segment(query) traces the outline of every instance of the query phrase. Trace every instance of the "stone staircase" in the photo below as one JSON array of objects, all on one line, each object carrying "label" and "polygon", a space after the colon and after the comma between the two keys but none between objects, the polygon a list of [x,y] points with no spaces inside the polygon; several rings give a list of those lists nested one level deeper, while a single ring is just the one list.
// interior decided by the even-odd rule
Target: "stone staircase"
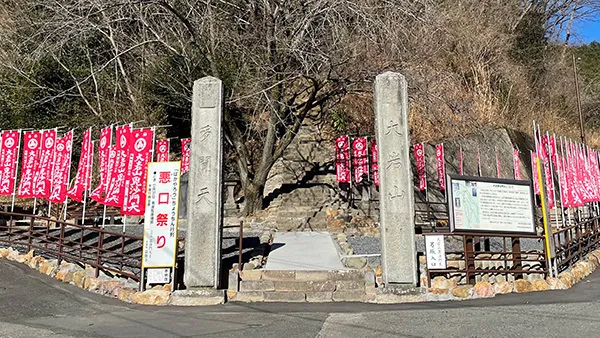
[{"label": "stone staircase", "polygon": [[228,300],[242,302],[374,302],[376,297],[375,272],[371,270],[325,271],[260,270],[250,270],[241,272],[235,271],[230,271],[230,280],[237,280],[239,284],[231,283],[228,292]]},{"label": "stone staircase", "polygon": [[288,231],[308,229],[314,230],[327,228],[326,208],[332,204],[331,190],[328,186],[322,185],[311,185],[313,186],[299,187],[290,192],[277,196],[264,211],[265,215],[264,224],[268,227],[282,231]]}]

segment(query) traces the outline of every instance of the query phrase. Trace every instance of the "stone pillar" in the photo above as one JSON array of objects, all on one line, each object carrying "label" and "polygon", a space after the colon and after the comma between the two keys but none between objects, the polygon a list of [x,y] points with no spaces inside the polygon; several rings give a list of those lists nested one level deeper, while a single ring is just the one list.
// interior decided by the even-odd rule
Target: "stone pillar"
[{"label": "stone pillar", "polygon": [[235,194],[235,189],[237,185],[237,182],[225,182],[224,184],[227,189],[227,196],[225,204],[225,208],[228,209],[236,209]]},{"label": "stone pillar", "polygon": [[223,93],[221,80],[213,77],[205,77],[194,82],[192,108],[190,170],[188,176],[187,228],[185,246],[185,253],[184,282],[187,288],[210,287],[218,287],[221,251],[222,195],[222,111]]},{"label": "stone pillar", "polygon": [[387,72],[377,76],[375,81],[374,98],[376,121],[376,135],[379,153],[380,189],[380,219],[382,251],[382,265],[385,285],[394,284],[417,285],[417,259],[415,241],[413,181],[410,160],[410,147],[408,117],[408,98],[406,81],[404,76],[398,73]]}]

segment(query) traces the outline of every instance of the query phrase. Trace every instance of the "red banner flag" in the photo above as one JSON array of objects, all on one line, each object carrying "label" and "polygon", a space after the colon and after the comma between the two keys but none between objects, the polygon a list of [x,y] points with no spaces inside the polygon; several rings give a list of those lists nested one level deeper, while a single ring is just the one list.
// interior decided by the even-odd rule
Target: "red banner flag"
[{"label": "red banner flag", "polygon": [[56,130],[54,129],[42,131],[42,135],[39,156],[39,163],[36,174],[34,174],[33,187],[34,197],[41,198],[48,198],[50,195],[51,181],[53,169],[55,148],[56,144]]},{"label": "red banner flag", "polygon": [[549,137],[549,141],[548,145],[549,149],[549,154],[553,164],[556,168],[558,165],[556,139],[555,135],[551,137]]},{"label": "red banner flag", "polygon": [[375,140],[371,140],[371,150],[372,148],[371,155],[372,165],[373,179],[375,186],[379,186],[380,180],[379,180],[378,159],[378,150],[377,145]]},{"label": "red banner flag", "polygon": [[539,148],[538,153],[540,157],[543,162],[546,162],[548,158],[548,153],[549,139],[547,135],[543,135],[542,137],[541,135],[541,141],[538,145]]},{"label": "red banner flag", "polygon": [[353,142],[353,151],[352,158],[353,156],[354,178],[354,182],[359,183],[363,180],[363,174],[368,174],[368,157],[367,142],[366,138],[362,137],[360,138],[356,138]]},{"label": "red banner flag", "polygon": [[146,203],[146,187],[148,163],[152,160],[152,154],[154,138],[154,129],[147,128],[145,129],[136,129],[131,132],[131,140],[129,152],[129,163],[125,188],[125,199],[121,210],[123,215],[140,216],[144,215]]},{"label": "red banner flag", "polygon": [[20,181],[18,191],[18,198],[33,198],[33,181],[34,175],[37,170],[38,162],[38,157],[40,146],[41,132],[39,131],[24,132],[24,147],[22,157],[22,161]]},{"label": "red banner flag", "polygon": [[415,159],[419,184],[419,190],[422,191],[427,189],[426,170],[425,165],[424,146],[423,142],[419,144],[415,144],[413,148],[414,155]]},{"label": "red banner flag", "polygon": [[14,130],[10,131],[6,131],[2,132],[1,137],[0,162],[1,173],[0,180],[0,195],[12,195],[14,192],[14,187],[16,179],[17,161],[18,161],[20,138],[20,130]]},{"label": "red banner flag", "polygon": [[190,168],[190,164],[191,144],[191,140],[190,138],[186,138],[181,140],[181,171],[182,174],[189,172]]},{"label": "red banner flag", "polygon": [[49,201],[55,203],[64,203],[66,199],[67,195],[70,165],[71,165],[71,157],[73,137],[73,133],[72,131],[61,137],[56,139],[56,148],[53,168],[52,180],[52,184]]},{"label": "red banner flag", "polygon": [[169,160],[170,142],[167,138],[162,140],[158,140],[156,143],[156,162],[168,162]]},{"label": "red banner flag", "polygon": [[440,186],[440,190],[442,190],[442,191],[446,189],[445,178],[445,159],[443,143],[436,146],[436,159],[437,167],[438,181]]},{"label": "red banner flag", "polygon": [[594,193],[594,201],[600,201],[600,186],[599,182],[600,174],[600,169],[597,156],[595,152],[590,148],[588,148],[588,158],[590,165],[590,172]]},{"label": "red banner flag", "polygon": [[534,190],[535,194],[539,195],[540,193],[539,179],[539,175],[537,169],[536,159],[537,157],[537,153],[533,152],[531,152],[531,161],[532,173],[531,178],[532,178]]},{"label": "red banner flag", "polygon": [[344,183],[348,183],[351,181],[350,176],[350,167],[349,144],[349,140],[348,136],[341,136],[336,139],[336,145],[335,143],[336,151],[336,178],[337,182]]},{"label": "red banner flag", "polygon": [[[544,171],[546,191],[546,196],[548,203],[548,208],[550,209],[554,208],[555,204],[554,197],[554,183],[551,170],[550,163],[551,160],[549,151],[550,147],[550,138],[547,134],[540,137],[540,141],[536,143],[542,167]],[[538,125],[538,130],[537,135],[541,135]]]},{"label": "red banner flag", "polygon": [[579,207],[584,205],[583,198],[581,191],[581,186],[577,171],[577,159],[576,148],[573,143],[569,146],[571,147],[567,147],[568,151],[568,156],[569,168],[567,174],[567,178],[570,189],[569,188],[570,195],[570,205],[573,207]]},{"label": "red banner flag", "polygon": [[459,162],[459,173],[460,175],[464,175],[463,164],[463,156],[462,147],[460,147],[459,150],[458,160]]},{"label": "red banner flag", "polygon": [[566,180],[566,174],[564,168],[564,157],[557,155],[556,159],[557,163],[557,168],[556,168],[559,180],[559,186],[561,202],[561,208],[569,208],[569,201],[568,194],[569,196],[568,188]]},{"label": "red banner flag", "polygon": [[106,193],[110,174],[111,174],[109,166],[110,155],[110,151],[112,143],[112,126],[105,128],[101,130],[100,139],[98,149],[99,157],[98,164],[99,162],[100,179],[97,186],[90,195],[90,198],[100,203],[104,203],[104,198]]},{"label": "red banner flag", "polygon": [[522,179],[520,171],[520,153],[517,149],[513,149],[513,164],[514,176],[516,180],[520,180]]},{"label": "red banner flag", "polygon": [[80,202],[83,200],[83,193],[86,188],[85,187],[86,180],[88,177],[89,168],[91,164],[92,149],[91,134],[91,129],[89,129],[84,132],[83,137],[80,157],[78,165],[78,169],[76,175],[74,185],[67,192],[67,196],[75,201]]},{"label": "red banner flag", "polygon": [[[111,168],[108,186],[104,200],[105,205],[110,206],[121,207],[124,200],[125,183],[129,160],[129,151],[131,127],[128,125],[127,125],[116,128],[115,134],[115,146],[113,146],[110,154],[113,158],[113,164]],[[109,167],[110,165],[110,156],[109,158]]]},{"label": "red banner flag", "polygon": [[584,203],[591,202],[593,201],[593,194],[590,179],[587,168],[588,166],[584,151],[581,145],[577,145],[578,172],[578,178],[581,183],[581,191],[583,195],[583,199]]}]

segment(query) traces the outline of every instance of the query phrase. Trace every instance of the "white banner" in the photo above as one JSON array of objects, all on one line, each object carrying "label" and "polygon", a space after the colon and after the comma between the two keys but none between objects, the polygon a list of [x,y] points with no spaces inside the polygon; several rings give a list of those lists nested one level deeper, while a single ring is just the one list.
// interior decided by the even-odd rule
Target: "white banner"
[{"label": "white banner", "polygon": [[151,162],[148,166],[147,191],[146,206],[144,221],[143,253],[142,264],[143,268],[159,268],[173,267],[175,264],[177,249],[177,231],[178,209],[179,193],[181,170],[181,162]]},{"label": "white banner", "polygon": [[427,269],[446,269],[447,265],[446,264],[445,248],[444,235],[426,235],[425,238],[426,249],[427,265]]}]

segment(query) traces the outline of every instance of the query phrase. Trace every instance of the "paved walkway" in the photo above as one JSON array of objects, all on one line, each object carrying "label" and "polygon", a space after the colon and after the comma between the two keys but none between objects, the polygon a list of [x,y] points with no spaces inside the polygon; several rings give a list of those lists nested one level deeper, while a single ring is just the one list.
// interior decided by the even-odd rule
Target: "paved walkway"
[{"label": "paved walkway", "polygon": [[344,270],[333,240],[330,234],[326,232],[280,232],[275,235],[271,251],[269,254],[265,270]]},{"label": "paved walkway", "polygon": [[478,337],[493,338],[528,337],[598,337],[600,330],[600,272],[595,273],[569,290],[502,295],[495,298],[475,300],[388,305],[379,305],[356,303],[333,303],[317,304],[295,303],[233,303],[217,306],[192,308],[184,307],[153,307],[127,304],[82,290],[74,286],[60,282],[18,263],[0,260],[0,337],[78,337],[220,337],[284,337],[288,338],[341,337],[425,337],[448,338]]}]

